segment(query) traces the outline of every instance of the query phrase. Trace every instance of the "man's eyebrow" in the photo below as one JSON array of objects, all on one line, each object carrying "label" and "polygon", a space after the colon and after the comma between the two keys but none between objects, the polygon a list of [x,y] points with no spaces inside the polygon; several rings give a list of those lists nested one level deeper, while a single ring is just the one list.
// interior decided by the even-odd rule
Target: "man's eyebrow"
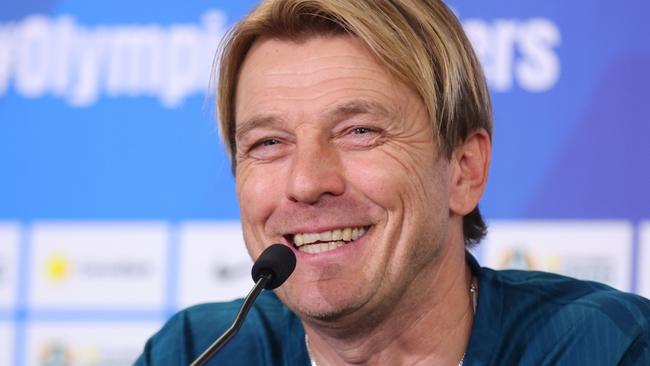
[{"label": "man's eyebrow", "polygon": [[259,115],[254,115],[245,120],[236,126],[235,135],[236,139],[240,138],[248,132],[257,128],[262,128],[276,125],[282,122],[282,120],[279,116],[272,114],[257,114]]},{"label": "man's eyebrow", "polygon": [[[389,115],[389,111],[381,103],[366,100],[356,99],[341,104],[337,104],[325,112],[325,119],[329,121],[339,121],[360,114],[370,114],[383,117]],[[256,114],[237,124],[235,131],[235,138],[238,139],[254,129],[275,126],[280,124],[284,124],[284,120],[279,116],[275,114]]]}]

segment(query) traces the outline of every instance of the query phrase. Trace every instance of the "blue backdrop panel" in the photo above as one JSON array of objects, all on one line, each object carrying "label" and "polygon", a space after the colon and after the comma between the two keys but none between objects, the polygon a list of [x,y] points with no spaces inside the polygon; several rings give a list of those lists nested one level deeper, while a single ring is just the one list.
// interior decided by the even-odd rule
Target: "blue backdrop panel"
[{"label": "blue backdrop panel", "polygon": [[[211,95],[207,94],[209,70],[204,70],[205,89],[181,90],[175,98],[136,86],[127,89],[111,86],[110,55],[98,51],[96,96],[74,97],[73,90],[83,77],[73,57],[78,54],[64,47],[66,23],[74,36],[93,33],[96,41],[101,30],[126,31],[154,26],[163,32],[188,24],[208,35],[202,48],[213,51],[224,28],[251,8],[253,2],[155,1],[128,2],[24,1],[3,4],[0,14],[5,66],[0,78],[0,164],[5,178],[0,181],[0,218],[28,220],[45,218],[234,218],[238,216],[228,161],[218,140]],[[650,77],[650,28],[645,18],[650,5],[640,0],[616,7],[605,1],[551,1],[535,3],[502,0],[483,3],[456,0],[450,3],[463,21],[479,31],[486,52],[481,52],[493,93],[495,108],[494,156],[492,174],[483,207],[489,218],[563,217],[580,218],[630,218],[635,220],[650,216],[650,171],[644,168],[650,151],[646,139],[650,131],[645,105]],[[53,33],[47,40],[58,46],[42,53],[22,49],[17,43],[36,31],[33,16],[42,15]],[[47,66],[44,80],[25,80],[21,73],[37,72]],[[224,18],[208,26],[204,17],[213,8]],[[67,81],[54,80],[60,69],[70,74]],[[17,62],[33,64],[20,67]],[[164,71],[154,77],[164,78]]]}]

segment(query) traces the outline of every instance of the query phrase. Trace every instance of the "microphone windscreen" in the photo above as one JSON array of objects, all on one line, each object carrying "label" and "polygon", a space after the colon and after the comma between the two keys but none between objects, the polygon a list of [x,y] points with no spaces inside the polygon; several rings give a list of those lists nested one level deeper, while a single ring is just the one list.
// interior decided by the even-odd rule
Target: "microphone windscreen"
[{"label": "microphone windscreen", "polygon": [[282,244],[273,244],[265,249],[254,263],[251,273],[254,282],[257,282],[264,272],[272,274],[272,278],[266,285],[264,288],[269,289],[274,289],[283,284],[292,273],[294,271],[296,263],[296,256],[290,248]]}]

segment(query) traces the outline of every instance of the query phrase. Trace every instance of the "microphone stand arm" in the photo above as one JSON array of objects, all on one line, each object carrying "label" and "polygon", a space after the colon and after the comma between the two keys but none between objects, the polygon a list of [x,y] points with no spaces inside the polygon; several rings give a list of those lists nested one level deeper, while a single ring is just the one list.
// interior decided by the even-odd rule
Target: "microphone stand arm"
[{"label": "microphone stand arm", "polygon": [[246,297],[234,321],[225,333],[220,337],[193,362],[190,366],[201,366],[206,365],[209,360],[235,335],[240,328],[254,302],[269,281],[273,279],[273,274],[269,272],[263,272],[260,276],[255,285]]}]

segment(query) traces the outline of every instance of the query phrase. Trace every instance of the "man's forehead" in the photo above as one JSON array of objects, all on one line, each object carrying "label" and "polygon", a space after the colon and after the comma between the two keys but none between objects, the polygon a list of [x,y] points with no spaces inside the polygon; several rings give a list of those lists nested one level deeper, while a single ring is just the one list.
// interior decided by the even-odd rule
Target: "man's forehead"
[{"label": "man's forehead", "polygon": [[[302,84],[311,81],[309,77],[331,68],[335,68],[342,73],[358,74],[363,73],[384,74],[388,71],[377,62],[374,56],[358,38],[346,35],[336,35],[334,36],[315,36],[302,41],[274,38],[264,38],[255,42],[244,58],[238,79],[238,84],[244,83],[252,79],[257,85],[262,77],[271,80],[288,76],[295,76],[291,81]],[[342,61],[346,65],[341,65]]]},{"label": "man's forehead", "polygon": [[338,88],[360,91],[341,99],[329,100],[319,106],[319,114],[326,114],[329,119],[352,114],[367,113],[384,114],[388,111],[382,104],[368,95],[364,95],[363,91],[386,90],[394,86],[394,81],[387,71],[357,39],[350,36],[332,36],[328,37],[315,37],[303,42],[279,39],[266,39],[256,42],[249,52],[243,63],[239,77],[235,101],[236,105],[236,124],[238,130],[246,125],[251,126],[260,126],[278,122],[279,112],[269,112],[266,103],[276,101],[280,98],[294,107],[301,103],[313,106],[314,99],[306,99],[306,93],[315,98],[320,93],[328,93]]},{"label": "man's forehead", "polygon": [[[367,48],[363,42],[356,36],[345,34],[337,34],[333,35],[314,35],[297,39],[280,37],[261,37],[254,41],[243,60],[244,64],[250,59],[252,54],[261,54],[264,61],[270,61],[277,59],[282,61],[293,60],[296,53],[300,53],[305,56],[314,55],[325,49],[330,49],[333,44],[342,52],[348,52],[351,56],[360,53],[367,53]],[[282,53],[289,50],[290,54]]]}]

